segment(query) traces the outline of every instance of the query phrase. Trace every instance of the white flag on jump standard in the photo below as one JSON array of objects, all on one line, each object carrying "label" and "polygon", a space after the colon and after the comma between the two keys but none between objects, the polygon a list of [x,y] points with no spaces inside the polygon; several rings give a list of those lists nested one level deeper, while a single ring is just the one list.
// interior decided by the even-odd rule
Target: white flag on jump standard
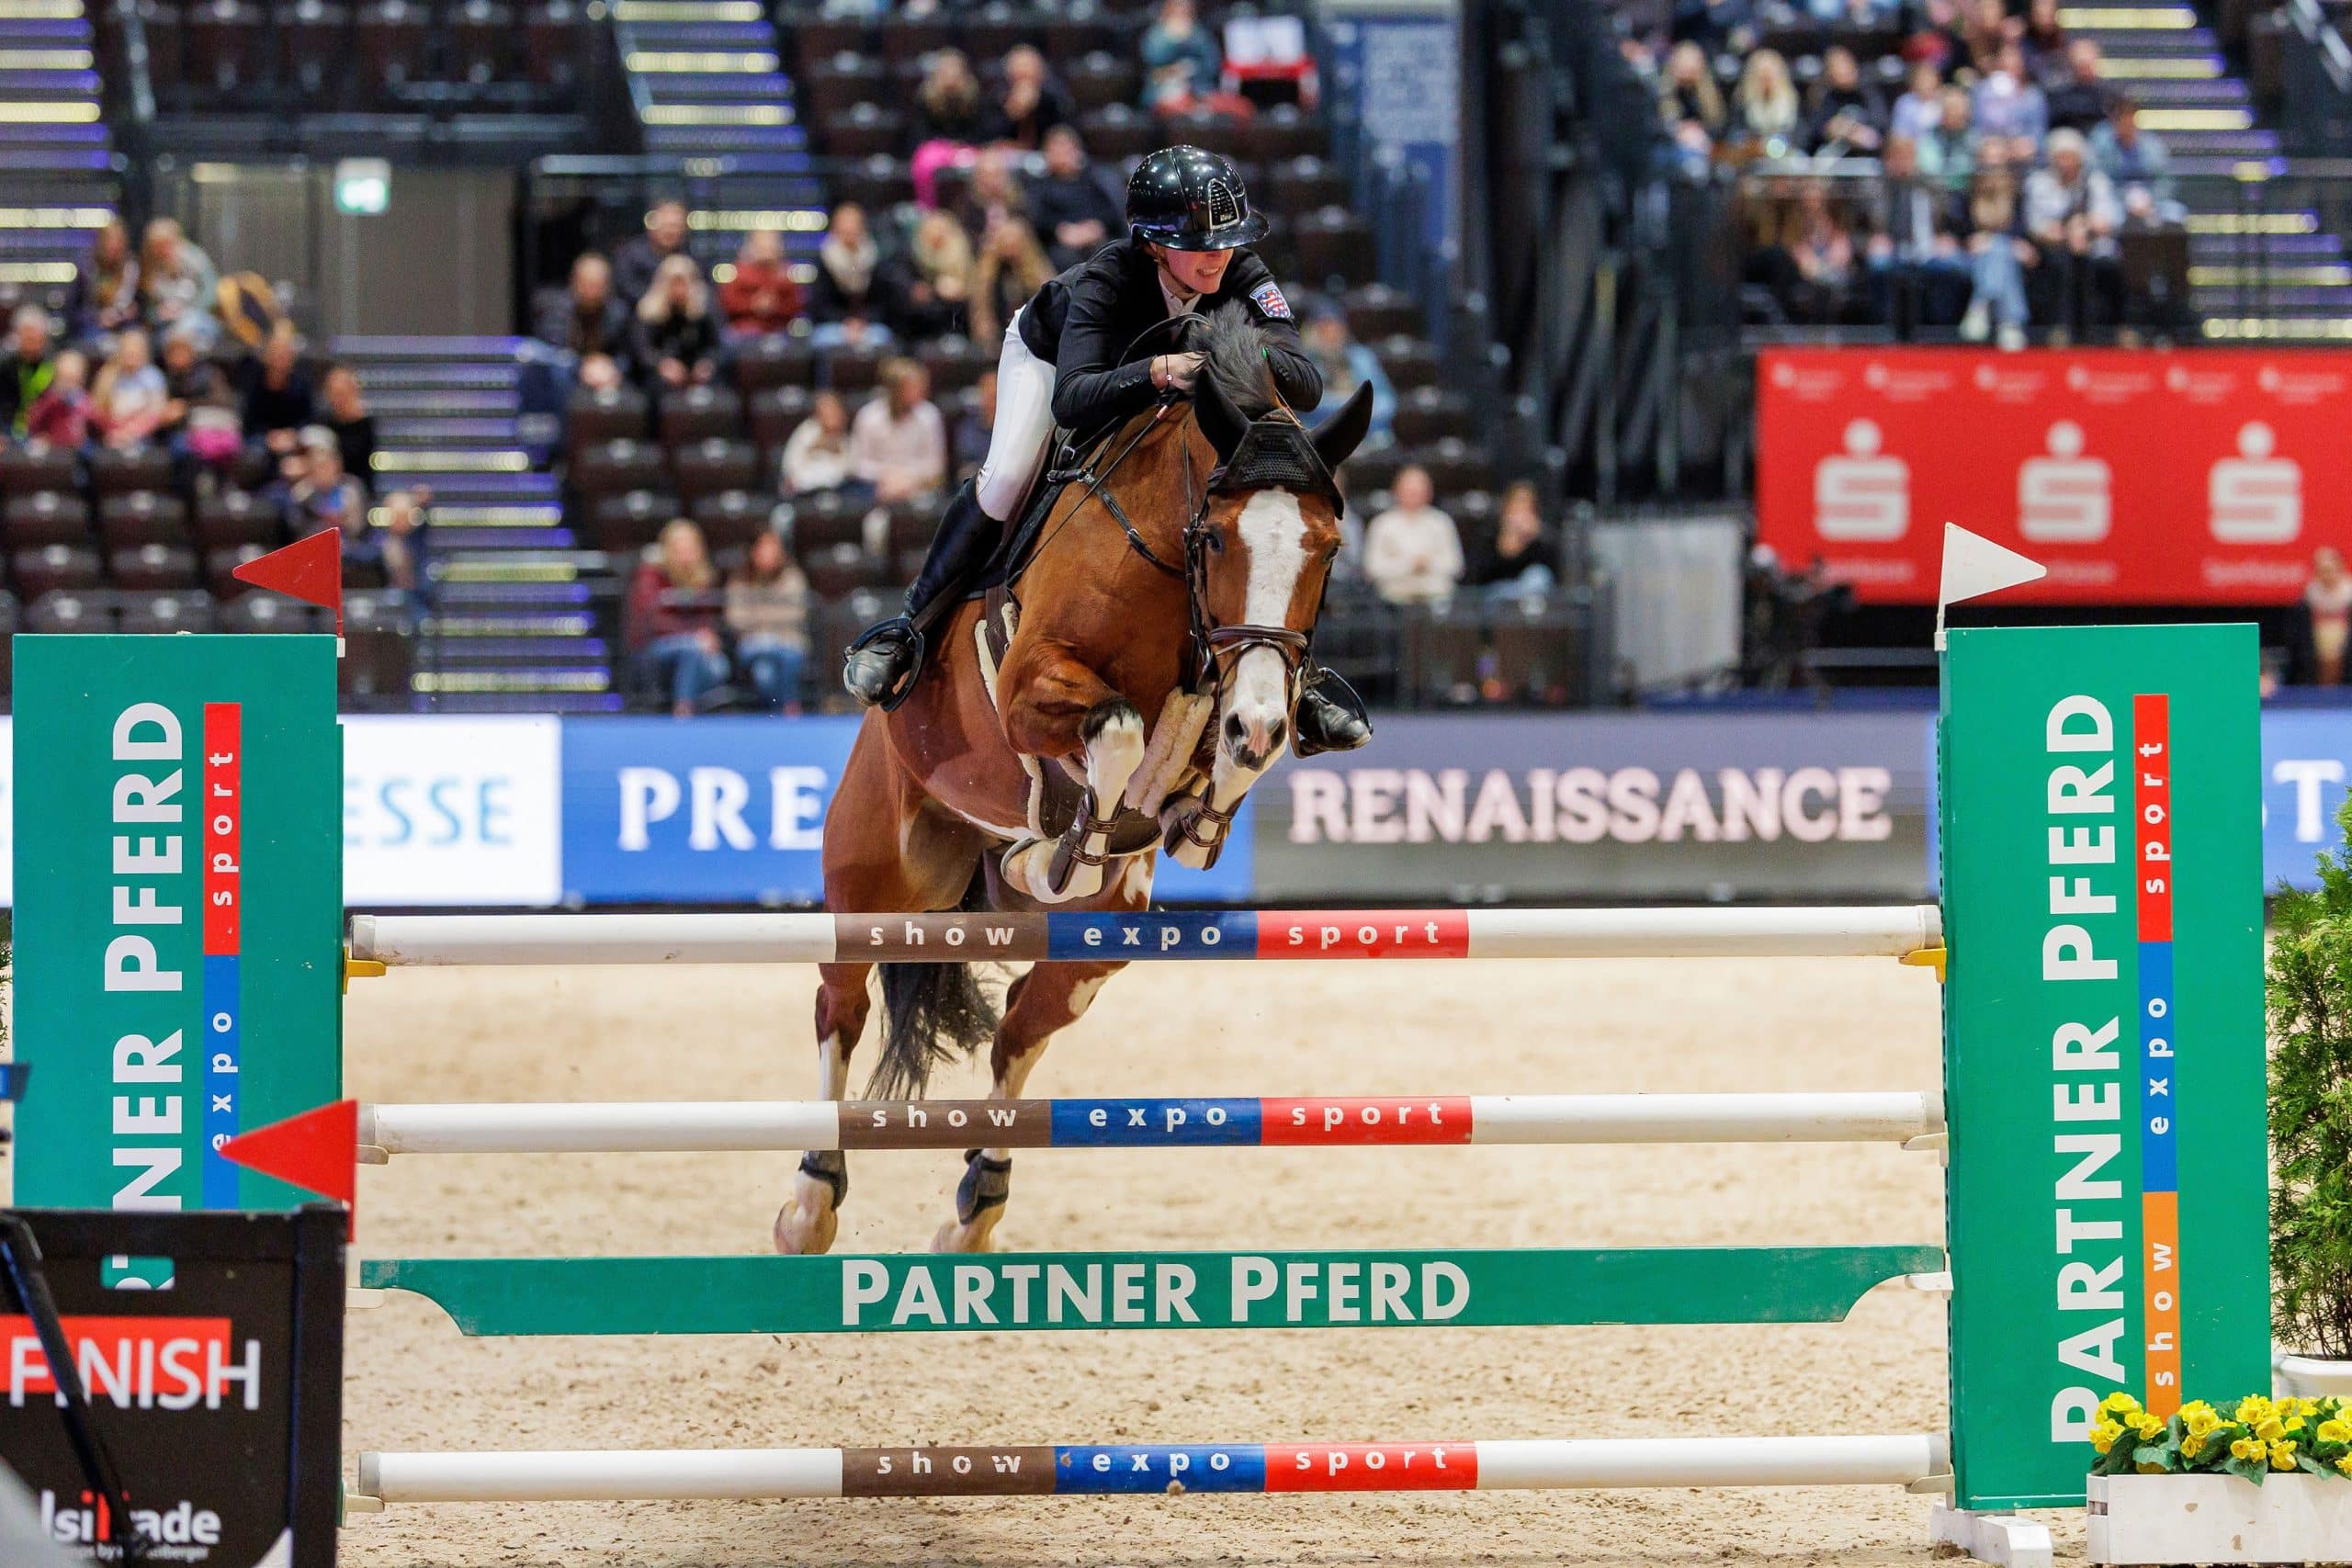
[{"label": "white flag on jump standard", "polygon": [[2047,567],[1949,522],[1944,526],[1944,542],[1934,648],[1940,652],[1945,648],[1945,609],[1951,604],[2035,581],[2047,575]]}]

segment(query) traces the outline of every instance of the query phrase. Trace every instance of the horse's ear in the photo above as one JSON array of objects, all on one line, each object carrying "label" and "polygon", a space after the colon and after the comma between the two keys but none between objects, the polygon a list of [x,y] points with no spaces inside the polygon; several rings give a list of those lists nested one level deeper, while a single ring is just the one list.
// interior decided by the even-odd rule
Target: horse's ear
[{"label": "horse's ear", "polygon": [[1342,462],[1358,447],[1367,434],[1372,414],[1373,389],[1369,381],[1360,382],[1355,391],[1337,412],[1324,422],[1313,434],[1312,440],[1327,469],[1335,473]]},{"label": "horse's ear", "polygon": [[1196,416],[1202,431],[1211,442],[1221,463],[1229,459],[1250,423],[1235,411],[1215,379],[1204,367],[1195,379],[1194,400]]}]

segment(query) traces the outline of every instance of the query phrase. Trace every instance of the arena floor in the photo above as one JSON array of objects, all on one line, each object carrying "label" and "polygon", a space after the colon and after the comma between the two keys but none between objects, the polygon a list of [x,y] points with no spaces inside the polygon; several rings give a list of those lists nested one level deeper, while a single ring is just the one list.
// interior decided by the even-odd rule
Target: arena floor
[{"label": "arena floor", "polygon": [[[1518,1438],[1931,1430],[1945,1418],[1941,1300],[1889,1285],[1840,1325],[1759,1327],[1488,1329],[467,1341],[427,1303],[401,1296],[352,1318],[345,1450]],[[1300,1094],[1922,1088],[1938,1073],[1936,986],[1889,960],[1143,965],[1118,977],[1031,1080],[1029,1093]],[[344,1559],[355,1568],[843,1564],[1212,1564],[1904,1563],[1923,1562],[1928,1499],[1883,1488],[1782,1491],[413,1506],[352,1521]],[[1023,1152],[1000,1241],[1010,1248],[1931,1242],[1941,1236],[1939,1172],[1931,1156],[1839,1147]],[[354,986],[347,1012],[350,1083],[361,1097],[389,1100],[796,1098],[814,1091],[810,967],[409,971]],[[790,1155],[414,1158],[362,1173],[359,1239],[375,1255],[752,1251],[763,1248],[794,1156]],[[949,1153],[855,1155],[841,1250],[917,1249],[949,1212],[961,1161]],[[2059,1516],[2061,1551],[2080,1553],[2080,1520]],[[977,1073],[944,1087],[978,1094]]]}]

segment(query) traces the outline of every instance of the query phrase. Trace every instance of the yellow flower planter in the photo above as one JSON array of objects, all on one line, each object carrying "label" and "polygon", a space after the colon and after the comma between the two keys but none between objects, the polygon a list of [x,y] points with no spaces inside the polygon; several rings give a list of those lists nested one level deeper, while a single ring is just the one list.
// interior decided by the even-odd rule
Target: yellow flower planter
[{"label": "yellow flower planter", "polygon": [[2088,1483],[2087,1559],[2095,1564],[2352,1562],[2352,1481],[2300,1473],[2271,1474],[2260,1486],[2231,1475],[2190,1474],[2090,1476]]}]

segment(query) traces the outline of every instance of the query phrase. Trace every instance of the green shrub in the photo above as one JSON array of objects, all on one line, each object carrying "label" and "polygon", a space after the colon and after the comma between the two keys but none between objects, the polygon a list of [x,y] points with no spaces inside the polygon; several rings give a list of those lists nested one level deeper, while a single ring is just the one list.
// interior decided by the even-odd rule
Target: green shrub
[{"label": "green shrub", "polygon": [[2274,1333],[2288,1349],[2352,1359],[2352,800],[2336,818],[2347,843],[2317,858],[2321,886],[2316,892],[2282,891],[2272,906],[2273,937],[2267,986],[2272,1047],[2269,1075],[2269,1126],[2275,1167],[2271,1219]]}]

